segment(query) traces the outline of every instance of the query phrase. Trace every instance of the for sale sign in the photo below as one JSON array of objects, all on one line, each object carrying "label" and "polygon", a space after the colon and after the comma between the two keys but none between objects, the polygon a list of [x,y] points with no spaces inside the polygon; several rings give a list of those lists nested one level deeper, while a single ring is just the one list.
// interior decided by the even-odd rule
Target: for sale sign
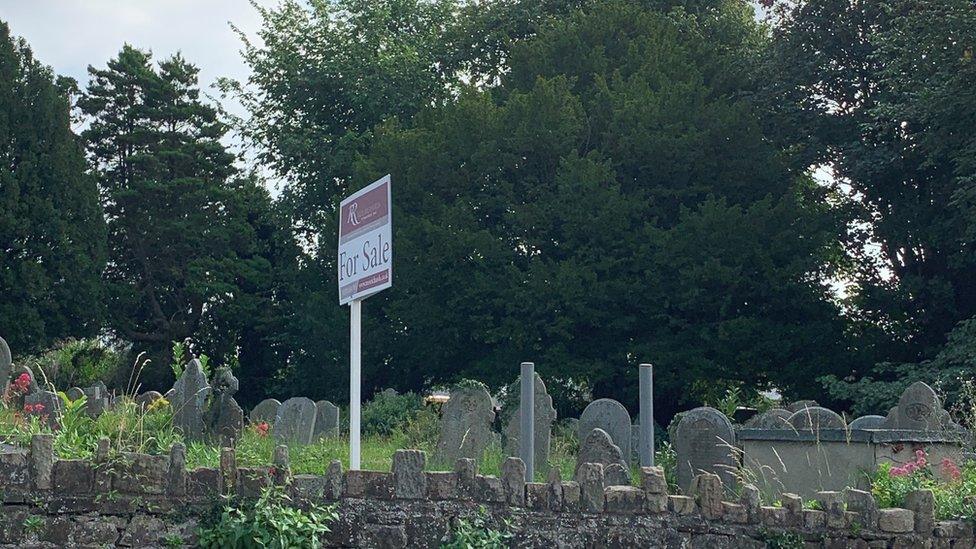
[{"label": "for sale sign", "polygon": [[338,254],[338,284],[340,305],[363,298],[392,286],[392,237],[390,176],[388,175],[341,201],[340,210]]}]

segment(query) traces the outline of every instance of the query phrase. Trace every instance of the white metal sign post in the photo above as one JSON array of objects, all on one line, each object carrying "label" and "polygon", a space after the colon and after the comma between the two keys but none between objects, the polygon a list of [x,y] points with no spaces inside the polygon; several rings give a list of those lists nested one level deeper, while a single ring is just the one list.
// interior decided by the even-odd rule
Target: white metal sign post
[{"label": "white metal sign post", "polygon": [[392,286],[392,224],[390,176],[388,175],[343,200],[340,205],[338,255],[338,285],[340,305],[350,303],[350,454],[349,467],[353,470],[360,469],[361,355],[361,301],[371,295]]}]

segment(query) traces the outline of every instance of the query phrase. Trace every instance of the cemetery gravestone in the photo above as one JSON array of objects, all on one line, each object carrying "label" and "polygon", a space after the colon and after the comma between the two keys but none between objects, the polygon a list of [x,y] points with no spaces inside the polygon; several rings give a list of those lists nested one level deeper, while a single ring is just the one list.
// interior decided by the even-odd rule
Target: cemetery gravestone
[{"label": "cemetery gravestone", "polygon": [[861,430],[880,429],[884,429],[884,424],[886,419],[884,416],[876,415],[866,415],[855,419],[849,424],[850,430]]},{"label": "cemetery gravestone", "polygon": [[820,405],[814,400],[799,400],[788,405],[786,408],[789,412],[794,413],[805,408],[810,407],[816,407]]},{"label": "cemetery gravestone", "polygon": [[316,417],[316,407],[313,401],[305,397],[293,397],[282,403],[279,409],[272,429],[275,437],[278,441],[305,444],[311,443]]},{"label": "cemetery gravestone", "polygon": [[591,429],[580,445],[574,477],[578,477],[581,466],[585,463],[598,463],[603,465],[605,471],[611,465],[618,465],[626,472],[627,466],[621,448],[613,443],[608,433],[600,428]]},{"label": "cemetery gravestone", "polygon": [[243,411],[233,397],[239,387],[239,382],[227,366],[217,369],[214,378],[214,383],[212,388],[213,398],[207,413],[206,427],[211,438],[219,440],[222,445],[232,445],[234,440],[238,440],[243,429]]},{"label": "cemetery gravestone", "polygon": [[894,415],[894,421],[886,422],[886,428],[914,430],[935,430],[940,428],[945,416],[940,399],[932,388],[923,382],[915,382],[902,393],[897,406],[893,409]]},{"label": "cemetery gravestone", "polygon": [[194,440],[200,440],[204,437],[205,431],[203,416],[206,404],[211,391],[210,386],[203,371],[201,363],[197,359],[193,359],[187,366],[180,378],[174,386],[172,397],[170,401],[173,412],[173,424],[180,429],[187,438]]},{"label": "cemetery gravestone", "polygon": [[7,384],[10,380],[12,361],[12,355],[8,345],[4,339],[0,336],[0,393],[5,392]]},{"label": "cemetery gravestone", "polygon": [[[548,470],[552,427],[556,420],[556,412],[552,403],[552,397],[548,394],[547,389],[541,377],[537,372],[534,378],[534,449],[535,470],[544,472]],[[505,450],[507,456],[519,457],[520,423],[521,406],[516,404],[508,419],[505,430]],[[509,387],[518,396],[519,383],[517,382]]]},{"label": "cemetery gravestone", "polygon": [[625,407],[615,400],[603,398],[592,402],[586,407],[581,415],[579,425],[579,441],[585,441],[590,431],[598,428],[604,430],[610,437],[613,443],[620,448],[626,464],[628,464],[631,454],[631,434],[632,426],[630,416]]},{"label": "cemetery gravestone", "polygon": [[137,396],[135,400],[138,405],[142,407],[147,408],[151,406],[155,402],[163,398],[163,395],[159,392],[150,390],[141,394]]},{"label": "cemetery gravestone", "polygon": [[25,396],[24,401],[24,409],[28,411],[32,407],[37,407],[29,414],[42,418],[48,427],[55,428],[60,417],[61,405],[60,397],[55,393],[51,391],[39,391]]},{"label": "cemetery gravestone", "polygon": [[485,387],[480,384],[476,386],[455,387],[451,392],[448,402],[444,405],[440,425],[440,431],[436,447],[436,461],[441,464],[454,464],[459,457],[480,460],[492,434],[491,430],[494,414],[491,397]]},{"label": "cemetery gravestone", "polygon": [[789,421],[792,413],[785,409],[772,409],[751,418],[744,424],[744,428],[763,429],[791,429],[792,427]]},{"label": "cemetery gravestone", "polygon": [[313,440],[330,437],[338,437],[339,433],[339,408],[330,402],[324,400],[316,403],[316,417],[313,435]]},{"label": "cemetery gravestone", "polygon": [[703,472],[718,474],[727,488],[734,485],[734,476],[732,472],[737,465],[732,446],[735,444],[733,427],[727,417],[716,409],[708,407],[699,407],[684,413],[675,430],[674,444],[677,457],[677,474],[679,486],[688,493],[691,488],[692,479]]},{"label": "cemetery gravestone", "polygon": [[66,395],[69,400],[74,401],[78,400],[86,395],[81,388],[77,387],[72,387],[66,391]]},{"label": "cemetery gravestone", "polygon": [[265,399],[253,408],[249,416],[249,420],[251,424],[266,423],[270,426],[273,426],[279,409],[282,403],[275,399]]},{"label": "cemetery gravestone", "polygon": [[797,431],[810,431],[817,432],[827,429],[846,429],[846,423],[842,417],[836,413],[828,409],[818,406],[805,408],[798,411],[791,415],[789,422]]}]

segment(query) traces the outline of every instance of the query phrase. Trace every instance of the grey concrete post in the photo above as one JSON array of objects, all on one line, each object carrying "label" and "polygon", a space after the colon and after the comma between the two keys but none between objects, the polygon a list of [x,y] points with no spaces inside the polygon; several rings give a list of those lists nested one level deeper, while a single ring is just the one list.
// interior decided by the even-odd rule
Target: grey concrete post
[{"label": "grey concrete post", "polygon": [[519,440],[520,456],[525,464],[526,472],[526,482],[533,482],[534,476],[534,362],[522,362],[521,367],[520,430]]},{"label": "grey concrete post", "polygon": [[640,407],[639,411],[640,425],[639,455],[641,466],[654,466],[654,430],[653,407],[653,366],[649,364],[641,364],[639,368],[639,400]]}]

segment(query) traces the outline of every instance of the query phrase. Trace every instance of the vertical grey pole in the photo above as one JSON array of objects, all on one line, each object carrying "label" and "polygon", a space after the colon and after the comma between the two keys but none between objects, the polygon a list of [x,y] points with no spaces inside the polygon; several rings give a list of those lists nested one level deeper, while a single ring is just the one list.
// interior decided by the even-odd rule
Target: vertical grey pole
[{"label": "vertical grey pole", "polygon": [[526,482],[534,482],[534,362],[522,362],[521,367],[520,420],[520,434],[519,438],[520,456],[525,465],[526,477]]},{"label": "vertical grey pole", "polygon": [[639,450],[641,466],[654,466],[654,430],[653,407],[653,365],[644,363],[639,366],[639,393],[640,407],[639,411],[640,425]]}]

